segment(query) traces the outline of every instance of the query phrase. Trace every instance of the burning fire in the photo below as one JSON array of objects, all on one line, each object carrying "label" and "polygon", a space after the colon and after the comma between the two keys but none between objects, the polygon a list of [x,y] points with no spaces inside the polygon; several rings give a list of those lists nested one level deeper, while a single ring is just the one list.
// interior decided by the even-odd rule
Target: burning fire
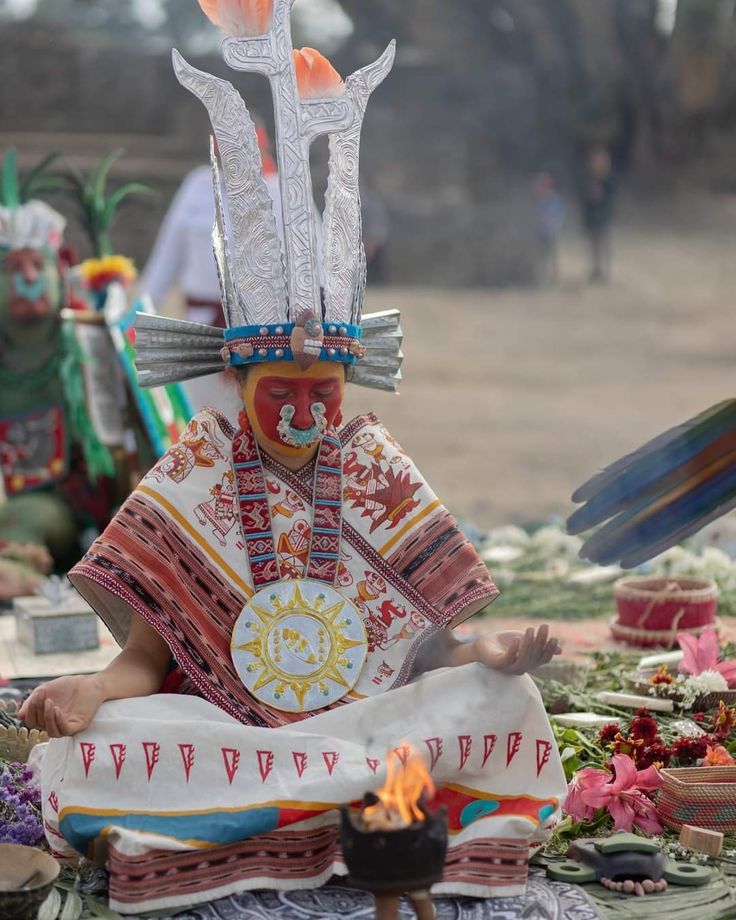
[{"label": "burning fire", "polygon": [[406,828],[416,821],[425,821],[425,815],[420,806],[422,795],[430,799],[434,796],[435,786],[422,755],[410,745],[404,744],[389,752],[387,760],[387,774],[385,783],[375,794],[379,800],[376,804],[368,806],[362,812],[363,822],[369,830]]}]

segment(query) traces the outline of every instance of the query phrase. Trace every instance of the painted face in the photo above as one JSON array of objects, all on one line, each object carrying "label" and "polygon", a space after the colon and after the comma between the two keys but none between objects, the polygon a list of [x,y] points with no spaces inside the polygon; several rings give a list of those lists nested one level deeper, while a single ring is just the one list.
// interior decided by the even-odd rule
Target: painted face
[{"label": "painted face", "polygon": [[40,250],[33,249],[10,250],[4,254],[3,267],[7,288],[7,315],[10,320],[25,323],[32,322],[46,318],[54,312],[58,298],[58,271],[54,258]]},{"label": "painted face", "polygon": [[301,370],[295,362],[270,362],[249,368],[242,394],[243,401],[251,423],[261,445],[268,451],[269,447],[277,452],[297,456],[308,453],[321,439],[327,429],[334,421],[340,408],[344,393],[344,369],[333,362],[318,362],[306,370]]}]

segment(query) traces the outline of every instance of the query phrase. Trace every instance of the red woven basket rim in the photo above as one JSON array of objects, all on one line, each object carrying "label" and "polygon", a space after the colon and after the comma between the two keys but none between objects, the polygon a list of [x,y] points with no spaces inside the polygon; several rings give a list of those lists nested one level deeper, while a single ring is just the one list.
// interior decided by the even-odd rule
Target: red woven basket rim
[{"label": "red woven basket rim", "polygon": [[[617,580],[613,586],[614,597],[645,602],[650,601],[657,593],[662,592],[662,603],[678,600],[689,602],[701,602],[718,598],[718,588],[714,580],[691,577],[680,577],[626,576]],[[681,590],[664,593],[668,584],[679,585]]]},{"label": "red woven basket rim", "polygon": [[650,644],[675,645],[677,633],[686,633],[698,637],[704,629],[712,628],[719,634],[722,625],[721,620],[716,616],[712,622],[698,626],[684,628],[659,630],[648,629],[644,627],[638,628],[621,624],[617,615],[609,619],[608,624],[616,640],[627,641],[633,644],[640,640]]}]

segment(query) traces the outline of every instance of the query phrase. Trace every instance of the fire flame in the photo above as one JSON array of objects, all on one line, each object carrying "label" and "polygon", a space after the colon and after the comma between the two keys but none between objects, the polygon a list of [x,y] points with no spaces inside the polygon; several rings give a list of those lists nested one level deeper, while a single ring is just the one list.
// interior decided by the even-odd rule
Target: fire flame
[{"label": "fire flame", "polygon": [[418,805],[423,793],[430,799],[434,796],[435,786],[422,755],[410,745],[403,744],[389,752],[387,760],[387,775],[384,785],[375,792],[380,801],[376,804],[365,808],[362,814],[363,820],[367,825],[375,827],[406,827],[417,821],[423,821],[426,817]]}]

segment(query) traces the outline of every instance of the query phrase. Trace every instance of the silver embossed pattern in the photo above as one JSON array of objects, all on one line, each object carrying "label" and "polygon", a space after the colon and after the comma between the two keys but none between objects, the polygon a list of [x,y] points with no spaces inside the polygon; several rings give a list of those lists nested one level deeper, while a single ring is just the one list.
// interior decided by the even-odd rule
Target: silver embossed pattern
[{"label": "silver embossed pattern", "polygon": [[198,70],[187,63],[175,50],[172,56],[176,75],[180,83],[200,99],[207,109],[216,135],[228,199],[228,211],[233,237],[234,259],[232,274],[236,289],[237,304],[225,303],[229,325],[283,322],[287,308],[280,243],[271,199],[263,179],[261,160],[254,123],[241,97],[230,83]]},{"label": "silver embossed pattern", "polygon": [[346,80],[346,93],[354,114],[350,128],[330,134],[329,172],[324,219],[324,251],[326,283],[325,291],[326,321],[337,323],[359,323],[365,282],[365,262],[363,249],[359,177],[360,134],[368,100],[374,89],[385,79],[393,66],[396,43],[392,41],[382,56],[375,62],[352,75]]}]

